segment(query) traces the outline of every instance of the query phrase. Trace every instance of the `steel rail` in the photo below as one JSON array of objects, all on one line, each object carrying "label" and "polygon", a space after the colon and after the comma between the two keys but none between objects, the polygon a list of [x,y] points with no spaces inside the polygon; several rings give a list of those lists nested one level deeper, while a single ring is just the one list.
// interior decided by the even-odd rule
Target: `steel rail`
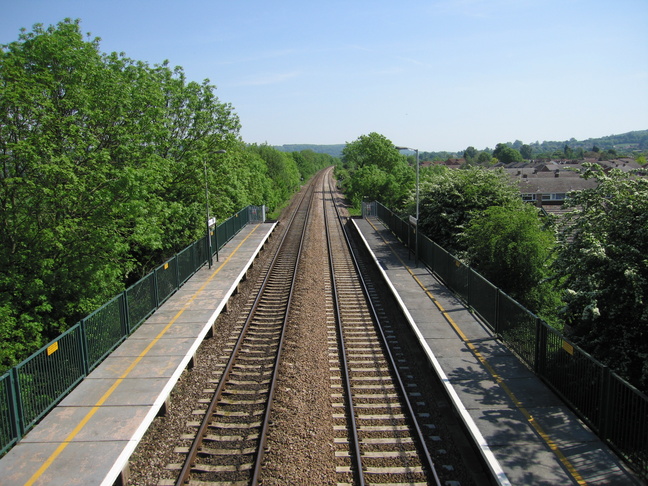
[{"label": "steel rail", "polygon": [[[423,453],[425,466],[437,486],[441,486],[434,462],[427,447],[425,439],[408,395],[407,390],[398,370],[397,365],[383,330],[378,317],[378,313],[371,298],[366,282],[355,254],[352,249],[352,244],[338,207],[335,203],[333,205],[352,261],[355,268],[372,317],[378,325],[376,326],[383,348],[386,352],[389,364],[396,379],[401,396],[406,406],[410,423],[414,427],[418,441]],[[362,482],[364,484],[360,451],[355,418],[353,418],[352,430],[354,434],[355,452]],[[347,393],[352,407],[353,402],[351,396],[348,371],[346,367],[346,358],[342,352],[345,365],[345,380],[347,384]],[[328,191],[333,202],[333,192],[328,179],[329,187]],[[341,347],[344,352],[343,338],[341,339]],[[341,322],[338,321],[341,337]],[[338,313],[340,308],[336,308]]]},{"label": "steel rail", "polygon": [[[296,281],[296,277],[298,270],[305,238],[304,237],[307,229],[311,211],[314,200],[312,196],[315,184],[313,180],[309,189],[310,195],[304,223],[301,233],[300,241],[296,258],[296,262],[291,281],[288,300],[286,306],[286,313],[283,320],[280,341],[278,348],[275,366],[273,370],[267,406],[265,410],[263,423],[261,429],[261,436],[259,440],[259,445],[252,478],[252,484],[257,486],[262,464],[267,436],[267,430],[269,425],[271,408],[279,370],[281,356],[286,328]],[[293,218],[291,221],[291,228],[292,224]]]},{"label": "steel rail", "polygon": [[[334,268],[330,229],[328,221],[326,217],[327,210],[326,206],[327,204],[325,195],[322,199],[324,213],[325,231],[327,243],[329,265],[332,291],[332,295],[335,311],[335,318],[338,331],[341,361],[342,361],[343,376],[348,404],[350,410],[354,410],[353,398],[345,345],[342,337],[343,333],[341,314],[339,303],[337,285]],[[360,445],[359,441],[357,423],[354,413],[350,413],[349,419],[352,435],[354,456],[358,477],[359,485],[364,486],[365,484]],[[326,193],[325,179],[322,186],[324,196]]]},{"label": "steel rail", "polygon": [[[290,288],[290,295],[286,309],[289,309],[300,254],[303,243],[303,237],[311,208],[315,181],[312,181],[310,185],[302,195],[298,207],[292,215],[272,260],[259,291],[237,340],[235,347],[226,365],[210,403],[199,426],[195,439],[192,443],[180,473],[175,483],[176,486],[188,484],[190,474],[199,452],[217,406],[223,394],[224,389],[231,374],[248,331],[261,302],[273,272],[277,265],[288,236],[305,200],[309,197],[307,209],[302,230],[302,235]],[[272,379],[270,385],[270,391],[264,414],[264,421],[258,442],[259,446],[254,468],[252,484],[257,484],[258,478],[258,473],[262,459],[267,429],[269,422],[269,412],[273,395],[283,339],[287,314],[283,322],[281,336]]]}]

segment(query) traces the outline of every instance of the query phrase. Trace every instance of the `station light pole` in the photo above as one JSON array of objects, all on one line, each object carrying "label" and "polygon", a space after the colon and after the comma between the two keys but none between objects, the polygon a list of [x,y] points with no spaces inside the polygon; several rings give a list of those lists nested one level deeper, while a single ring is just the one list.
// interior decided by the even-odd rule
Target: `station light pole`
[{"label": "station light pole", "polygon": [[[207,168],[207,162],[206,158],[203,159],[204,165],[205,187],[206,221],[206,235],[207,239],[208,259],[208,265],[211,270],[213,264],[212,251],[212,245],[210,228],[209,203],[208,179]],[[217,154],[221,154],[226,153],[226,150],[219,150],[213,153]],[[217,262],[218,260],[218,241],[216,241],[216,246]]]},{"label": "station light pole", "polygon": [[416,195],[416,203],[415,222],[414,220],[415,228],[415,261],[418,265],[418,232],[419,210],[419,150],[413,148],[401,146],[394,147],[398,150],[408,150],[416,152],[416,189],[415,187]]}]

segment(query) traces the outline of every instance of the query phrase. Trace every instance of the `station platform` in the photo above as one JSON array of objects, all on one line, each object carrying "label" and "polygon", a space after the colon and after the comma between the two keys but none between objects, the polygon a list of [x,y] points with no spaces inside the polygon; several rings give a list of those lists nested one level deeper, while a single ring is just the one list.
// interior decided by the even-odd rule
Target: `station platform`
[{"label": "station platform", "polygon": [[170,394],[184,369],[189,365],[202,341],[212,329],[216,320],[275,228],[276,223],[247,224],[219,252],[219,259],[210,269],[207,264],[197,272],[34,428],[0,460],[0,486],[27,485],[102,485],[111,486],[122,482],[131,455],[156,415],[166,406]]},{"label": "station platform", "polygon": [[353,221],[399,299],[433,367],[442,373],[442,380],[450,396],[460,403],[460,414],[501,484],[545,486],[568,485],[638,485],[642,484],[623,464],[621,460],[592,432],[586,427],[556,395],[493,335],[489,328],[479,320],[423,264],[417,265],[413,255],[376,217]]}]

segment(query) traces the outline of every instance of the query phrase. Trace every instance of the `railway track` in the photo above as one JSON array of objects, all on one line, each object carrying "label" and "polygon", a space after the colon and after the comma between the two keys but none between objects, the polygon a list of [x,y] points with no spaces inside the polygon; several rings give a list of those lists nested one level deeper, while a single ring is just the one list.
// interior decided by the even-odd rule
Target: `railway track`
[{"label": "railway track", "polygon": [[240,335],[233,347],[231,355],[221,374],[218,384],[200,423],[195,424],[197,428],[194,440],[189,448],[177,450],[186,454],[186,459],[179,472],[175,485],[218,484],[244,485],[257,483],[263,457],[263,452],[284,336],[303,239],[312,203],[315,182],[304,194],[297,210],[291,220],[252,305],[249,315],[241,327]]},{"label": "railway track", "polygon": [[237,322],[235,339],[231,339],[221,365],[214,372],[213,388],[204,390],[210,397],[200,400],[205,407],[193,412],[203,420],[190,424],[196,432],[182,438],[192,442],[175,449],[186,458],[184,463],[169,466],[178,472],[177,480],[163,480],[159,485],[256,485],[264,480],[262,471],[274,392],[290,310],[303,242],[312,209],[323,214],[328,249],[329,275],[319,275],[326,284],[327,318],[333,427],[335,437],[331,446],[335,452],[335,481],[339,485],[359,484],[440,485],[439,477],[428,449],[430,442],[435,440],[434,427],[422,412],[427,406],[419,398],[415,406],[409,400],[417,395],[416,384],[400,375],[408,372],[394,332],[389,330],[388,313],[382,310],[379,296],[369,281],[365,283],[359,269],[364,263],[356,261],[352,251],[353,241],[345,234],[344,219],[340,217],[332,188],[332,171],[325,171],[304,193],[296,211],[287,224],[277,251],[252,293],[243,316]]},{"label": "railway track", "polygon": [[334,200],[334,193],[327,178],[325,191],[324,206],[331,272],[331,283],[334,312],[330,323],[331,347],[330,352],[334,370],[333,383],[339,393],[335,394],[337,412],[334,417],[337,422],[336,455],[339,459],[339,484],[379,484],[440,485],[435,466],[427,449],[423,430],[410,402],[408,389],[398,373],[396,362],[381,326],[386,318],[373,304],[353,254]]}]

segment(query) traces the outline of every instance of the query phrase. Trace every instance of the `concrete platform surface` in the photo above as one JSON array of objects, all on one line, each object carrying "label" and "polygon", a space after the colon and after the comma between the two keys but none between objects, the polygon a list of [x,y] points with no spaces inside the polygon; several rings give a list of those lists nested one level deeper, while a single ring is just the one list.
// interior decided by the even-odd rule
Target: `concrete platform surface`
[{"label": "concrete platform surface", "polygon": [[465,421],[481,443],[482,453],[495,459],[493,467],[502,474],[501,484],[524,485],[642,485],[626,468],[621,461],[595,434],[591,432],[551,390],[510,352],[426,267],[418,264],[404,245],[376,218],[352,220],[409,315],[409,319],[429,357],[445,375],[447,389],[459,399]]},{"label": "concrete platform surface", "polygon": [[181,374],[193,358],[198,348],[275,228],[274,222],[247,225],[219,251],[219,260],[210,268],[206,264],[173,295],[10,451],[0,461],[0,486],[29,485],[112,485],[121,478],[131,455],[152,421],[164,405]]}]

